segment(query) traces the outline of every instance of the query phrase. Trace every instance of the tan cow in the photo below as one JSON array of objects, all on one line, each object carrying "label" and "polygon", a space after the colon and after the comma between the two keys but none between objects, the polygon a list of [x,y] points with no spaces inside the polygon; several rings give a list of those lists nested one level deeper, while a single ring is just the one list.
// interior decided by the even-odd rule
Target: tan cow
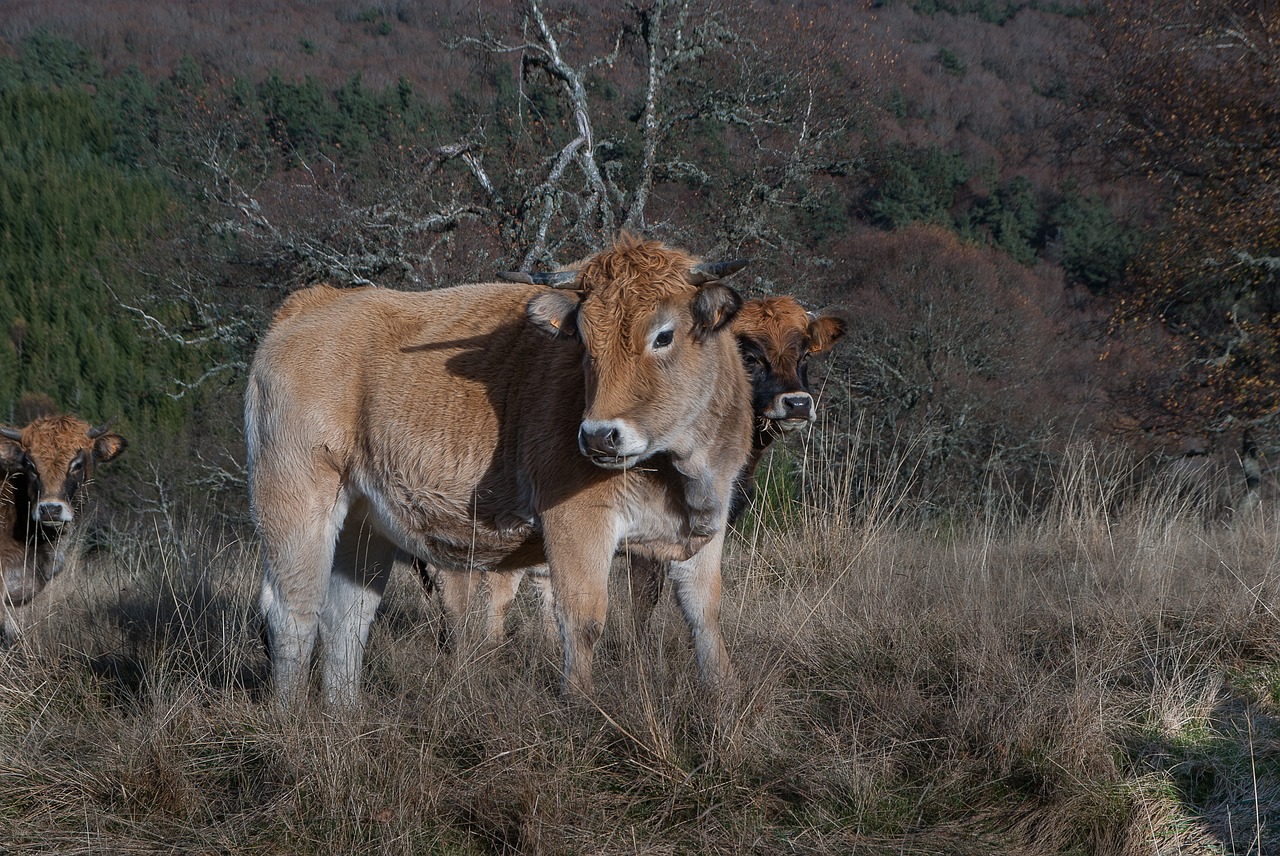
[{"label": "tan cow", "polygon": [[[750,458],[735,483],[729,521],[734,522],[754,496],[754,475],[769,446],[780,436],[811,424],[817,416],[807,374],[809,357],[829,351],[846,332],[845,322],[837,316],[812,314],[791,296],[780,296],[746,301],[731,325],[750,381],[754,426]],[[414,563],[425,584],[438,590],[449,636],[455,636],[471,604],[476,600],[481,574],[434,571],[418,560]],[[484,636],[493,645],[504,638],[505,615],[516,594],[526,569],[484,575],[485,597]],[[667,579],[668,563],[634,554],[630,558],[634,618],[638,626],[646,624]],[[541,590],[545,615],[550,616],[551,602],[544,565],[526,571]]]},{"label": "tan cow", "polygon": [[720,558],[733,480],[748,458],[751,420],[746,375],[729,326],[742,301],[718,279],[742,265],[701,263],[683,253],[624,235],[613,247],[562,273],[535,278],[572,284],[573,293],[531,285],[477,284],[412,295],[374,288],[339,291],[321,286],[292,296],[267,332],[253,362],[245,398],[252,508],[263,540],[266,569],[261,602],[269,637],[276,696],[287,704],[299,693],[317,634],[323,642],[322,685],[333,703],[355,702],[365,640],[397,549],[444,569],[486,571],[548,562],[564,653],[563,680],[567,691],[590,692],[592,653],[606,616],[608,566],[620,543],[673,563],[672,579],[692,632],[701,673],[711,685],[724,680],[730,669],[719,628]]},{"label": "tan cow", "polygon": [[0,427],[0,597],[0,625],[6,638],[12,640],[18,632],[9,612],[33,599],[66,564],[71,531],[84,500],[83,487],[90,481],[94,465],[115,459],[126,447],[125,439],[108,431],[108,425],[94,427],[70,415],[56,415],[37,418],[21,429]]}]

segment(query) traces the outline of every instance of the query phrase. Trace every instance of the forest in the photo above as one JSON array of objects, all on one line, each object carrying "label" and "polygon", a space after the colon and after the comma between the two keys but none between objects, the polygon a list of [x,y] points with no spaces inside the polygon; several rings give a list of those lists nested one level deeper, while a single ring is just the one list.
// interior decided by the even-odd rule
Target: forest
[{"label": "forest", "polygon": [[[1269,0],[858,0],[640,0],[603,6],[574,0],[300,0],[268,5],[11,0],[0,20],[0,424],[18,427],[49,408],[112,424],[131,444],[94,482],[81,561],[26,618],[30,630],[0,668],[0,836],[3,852],[336,852],[368,846],[383,852],[1269,852],[1280,844],[1280,642],[1276,464],[1280,450],[1280,6]],[[518,601],[514,651],[444,650],[432,598],[406,572],[393,583],[370,645],[369,708],[348,722],[315,711],[282,723],[257,703],[264,665],[253,606],[262,568],[248,506],[242,412],[247,368],[276,308],[296,289],[320,283],[420,291],[568,264],[608,245],[625,230],[707,257],[752,259],[732,283],[748,298],[782,294],[846,319],[848,335],[812,369],[821,418],[808,435],[774,444],[753,503],[726,547],[727,636],[746,689],[729,716],[700,695],[674,608],[648,640],[611,612],[598,712],[561,710],[532,598]]]},{"label": "forest", "polygon": [[[851,18],[824,4],[778,7],[770,14],[663,4],[593,16],[567,5],[531,36],[527,10],[500,5],[302,9],[238,23],[230,12],[151,10],[154,22],[79,4],[20,7],[6,29],[3,199],[6,359],[0,369],[0,411],[16,419],[23,395],[43,395],[102,419],[115,416],[160,457],[239,461],[236,401],[253,344],[275,305],[294,288],[317,282],[423,289],[490,277],[503,268],[553,267],[582,257],[625,227],[707,254],[755,258],[746,294],[792,293],[816,305],[856,309],[855,337],[829,364],[830,406],[864,419],[867,450],[878,456],[906,437],[926,443],[922,490],[961,503],[994,460],[1035,500],[1034,482],[1074,439],[1105,438],[1152,460],[1267,453],[1275,445],[1276,387],[1274,57],[1259,51],[1273,21],[1228,5],[1219,14],[1249,86],[1227,85],[1211,9],[1169,27],[1158,3],[1091,13],[1084,5],[873,3]],[[1143,62],[1176,30],[1194,35],[1180,64]],[[192,470],[162,474],[179,491]]]}]

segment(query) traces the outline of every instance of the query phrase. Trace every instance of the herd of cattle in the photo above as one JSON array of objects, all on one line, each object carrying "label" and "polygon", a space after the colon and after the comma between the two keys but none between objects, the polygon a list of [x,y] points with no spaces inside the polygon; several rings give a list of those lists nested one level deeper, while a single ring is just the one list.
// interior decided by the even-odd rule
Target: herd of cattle
[{"label": "herd of cattle", "polygon": [[[774,437],[812,422],[816,414],[805,371],[809,356],[828,351],[845,332],[839,318],[810,314],[789,296],[744,302],[723,280],[746,262],[706,263],[653,241],[622,235],[613,246],[561,272],[502,275],[510,282],[473,284],[424,293],[316,286],[293,293],[279,309],[253,360],[244,399],[251,508],[262,540],[265,570],[261,598],[275,696],[286,706],[299,701],[318,638],[322,694],[332,704],[356,703],[364,646],[394,562],[409,559],[439,595],[448,625],[456,630],[485,579],[488,635],[500,638],[506,609],[526,575],[540,582],[562,646],[564,691],[591,693],[593,651],[606,617],[608,574],[615,554],[630,554],[638,620],[644,620],[668,580],[690,629],[696,658],[705,683],[720,686],[731,672],[719,625],[722,547],[727,526],[750,500],[755,469]],[[9,610],[33,598],[63,565],[83,486],[96,464],[114,459],[126,446],[120,436],[68,416],[38,418],[20,430],[0,427],[0,563],[6,636],[14,632]]]}]

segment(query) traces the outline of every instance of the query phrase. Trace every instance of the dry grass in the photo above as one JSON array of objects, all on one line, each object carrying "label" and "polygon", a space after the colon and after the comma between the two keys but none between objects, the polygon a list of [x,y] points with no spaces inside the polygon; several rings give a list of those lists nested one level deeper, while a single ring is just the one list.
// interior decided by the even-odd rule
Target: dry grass
[{"label": "dry grass", "polygon": [[[1230,528],[1207,522],[1158,491],[1120,503],[1117,468],[1085,450],[1058,480],[1052,510],[1013,522],[997,501],[968,520],[939,520],[896,506],[892,492],[831,477],[806,490],[809,504],[757,513],[729,546],[724,624],[740,681],[723,700],[700,692],[678,611],[661,607],[648,638],[637,639],[626,618],[624,573],[597,663],[598,697],[593,705],[568,704],[556,696],[556,654],[541,641],[533,600],[519,600],[512,643],[497,652],[439,650],[437,613],[408,573],[397,574],[370,644],[363,711],[339,716],[317,706],[283,717],[258,699],[263,663],[251,606],[259,572],[255,543],[196,523],[91,554],[32,609],[26,642],[0,656],[0,851],[7,853],[560,853],[1267,853],[1280,848],[1280,598],[1280,521],[1266,509]],[[857,472],[814,458],[809,473]]]}]

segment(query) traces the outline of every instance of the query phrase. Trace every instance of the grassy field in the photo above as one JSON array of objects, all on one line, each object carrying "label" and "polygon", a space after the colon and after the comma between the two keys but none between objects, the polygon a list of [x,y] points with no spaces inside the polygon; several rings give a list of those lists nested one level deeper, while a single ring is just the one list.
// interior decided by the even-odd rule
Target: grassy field
[{"label": "grassy field", "polygon": [[598,695],[591,703],[568,703],[557,696],[557,652],[541,638],[535,599],[522,595],[511,618],[512,641],[502,649],[441,650],[438,612],[409,572],[399,568],[369,647],[363,710],[339,715],[318,704],[285,716],[260,700],[264,664],[252,607],[260,572],[256,542],[207,522],[168,522],[89,554],[29,609],[26,639],[0,657],[0,853],[1105,853],[1274,853],[1280,847],[1280,520],[1269,505],[1226,527],[1158,488],[1119,503],[1117,478],[1086,448],[1059,478],[1051,508],[1021,520],[998,509],[940,523],[898,506],[890,491],[832,483],[803,503],[753,517],[735,533],[726,556],[725,629],[739,680],[722,699],[700,691],[679,612],[668,602],[639,639],[627,616],[626,572],[615,573],[615,598],[596,668]]}]

